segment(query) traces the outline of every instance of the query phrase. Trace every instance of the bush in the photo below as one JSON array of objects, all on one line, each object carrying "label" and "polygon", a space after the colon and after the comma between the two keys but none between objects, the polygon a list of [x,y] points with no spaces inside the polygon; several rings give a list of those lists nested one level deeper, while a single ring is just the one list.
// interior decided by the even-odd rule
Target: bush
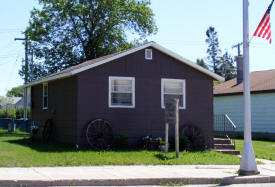
[{"label": "bush", "polygon": [[182,150],[190,150],[190,146],[191,146],[190,142],[187,136],[180,136],[179,139],[179,149]]},{"label": "bush", "polygon": [[[7,108],[1,108],[0,111],[0,118],[14,118],[19,119],[24,117],[24,109],[22,108],[14,109],[16,108],[11,108],[5,109]],[[27,110],[27,116],[30,120],[31,116],[31,111],[29,107]]]},{"label": "bush", "polygon": [[190,142],[190,149],[193,150],[204,150],[206,148],[205,143],[204,136],[202,132],[197,126],[193,125],[189,125],[184,127],[182,132],[181,134],[187,137]]},{"label": "bush", "polygon": [[1,108],[0,111],[0,118],[6,118],[6,110],[3,108]]},{"label": "bush", "polygon": [[24,109],[22,108],[20,108],[16,110],[16,119],[19,119],[24,117]]},{"label": "bush", "polygon": [[118,134],[115,138],[114,143],[114,147],[115,149],[124,150],[129,148],[129,140],[128,136],[122,134]]},{"label": "bush", "polygon": [[15,108],[11,108],[6,110],[7,116],[7,118],[16,118],[16,109]]}]

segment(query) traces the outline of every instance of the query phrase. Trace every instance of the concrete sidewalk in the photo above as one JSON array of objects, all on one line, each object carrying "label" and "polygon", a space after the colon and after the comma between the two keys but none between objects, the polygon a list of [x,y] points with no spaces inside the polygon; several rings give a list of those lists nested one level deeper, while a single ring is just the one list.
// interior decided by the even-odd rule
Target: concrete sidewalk
[{"label": "concrete sidewalk", "polygon": [[275,164],[273,163],[262,165],[257,165],[261,175],[249,176],[238,176],[237,172],[240,166],[234,165],[179,165],[169,166],[165,165],[151,166],[107,166],[73,167],[42,167],[20,168],[0,168],[0,186],[21,185],[43,185],[47,186],[52,185],[61,185],[65,186],[80,185],[153,185],[164,184],[170,182],[174,182],[186,184],[217,184],[221,183],[226,184],[249,183],[258,183],[275,182]]}]

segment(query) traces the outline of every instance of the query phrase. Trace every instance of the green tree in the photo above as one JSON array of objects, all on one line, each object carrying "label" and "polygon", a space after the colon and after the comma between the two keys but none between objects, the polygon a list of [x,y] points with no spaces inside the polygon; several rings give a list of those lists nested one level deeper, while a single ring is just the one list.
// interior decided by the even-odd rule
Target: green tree
[{"label": "green tree", "polygon": [[[225,80],[229,80],[235,77],[236,77],[236,68],[234,65],[234,61],[232,57],[227,51],[221,56],[221,49],[220,51],[219,44],[218,35],[214,27],[209,27],[206,32],[207,39],[206,40],[207,45],[208,43],[207,54],[208,54],[207,58],[211,68],[212,68],[212,71],[225,78]],[[197,60],[197,64],[199,63],[203,65],[202,62],[201,62]]]},{"label": "green tree", "polygon": [[3,98],[4,97],[0,96],[0,110],[2,108],[2,104]]},{"label": "green tree", "polygon": [[207,30],[206,33],[207,38],[206,41],[207,45],[208,43],[207,54],[208,54],[207,58],[211,67],[213,72],[219,74],[218,69],[218,67],[220,63],[220,55],[221,51],[219,47],[219,42],[218,38],[217,33],[215,30],[215,28],[210,26]]},{"label": "green tree", "polygon": [[205,63],[203,59],[197,59],[196,61],[196,65],[197,64],[204,68],[209,70],[209,68],[207,64]]},{"label": "green tree", "polygon": [[[31,16],[26,32],[28,38],[34,55],[34,63],[30,63],[30,75],[31,79],[36,79],[42,76],[63,70],[63,69],[82,62],[125,49],[132,47],[134,44],[127,40],[127,35],[132,34],[137,37],[140,42],[148,36],[157,32],[157,28],[154,19],[154,15],[150,7],[150,0],[38,0],[41,6],[41,9],[32,9]],[[23,76],[24,65],[19,73]]]},{"label": "green tree", "polygon": [[221,57],[220,61],[221,61],[220,65],[218,69],[219,74],[223,77],[224,77],[226,81],[232,79],[236,77],[236,67],[234,65],[234,61],[230,54],[227,52]]},{"label": "green tree", "polygon": [[24,93],[24,89],[23,86],[18,86],[20,87],[15,87],[8,91],[6,95],[8,97],[23,97]]}]

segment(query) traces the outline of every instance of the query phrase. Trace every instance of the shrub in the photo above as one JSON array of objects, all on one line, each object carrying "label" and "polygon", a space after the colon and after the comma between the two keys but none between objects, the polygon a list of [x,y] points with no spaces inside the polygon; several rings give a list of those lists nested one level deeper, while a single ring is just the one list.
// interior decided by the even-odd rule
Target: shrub
[{"label": "shrub", "polygon": [[190,150],[190,146],[191,146],[190,142],[187,136],[180,136],[179,139],[179,149],[182,150]]},{"label": "shrub", "polygon": [[129,148],[129,140],[128,136],[122,134],[118,134],[115,138],[114,143],[114,147],[115,149],[124,150]]},{"label": "shrub", "polygon": [[1,108],[0,111],[0,118],[6,118],[6,110],[3,108]]},{"label": "shrub", "polygon": [[202,132],[197,126],[193,125],[188,125],[184,127],[183,130],[181,134],[187,137],[190,142],[190,149],[193,150],[202,150],[206,148],[205,146],[205,142],[203,133]]},{"label": "shrub", "polygon": [[[24,108],[20,108],[16,109],[16,119],[19,119],[24,117]],[[29,118],[30,120],[31,116],[31,111],[29,107],[27,110],[27,118]]]},{"label": "shrub", "polygon": [[[24,109],[22,108],[14,109],[16,108],[11,108],[7,109],[5,108],[1,108],[0,111],[0,118],[14,118],[19,119],[24,117]],[[27,117],[30,118],[31,118],[31,111],[28,107],[27,112]]]},{"label": "shrub", "polygon": [[15,108],[11,108],[6,110],[7,118],[16,118],[16,109]]},{"label": "shrub", "polygon": [[16,111],[16,119],[19,119],[24,117],[24,109],[22,108],[18,108]]}]

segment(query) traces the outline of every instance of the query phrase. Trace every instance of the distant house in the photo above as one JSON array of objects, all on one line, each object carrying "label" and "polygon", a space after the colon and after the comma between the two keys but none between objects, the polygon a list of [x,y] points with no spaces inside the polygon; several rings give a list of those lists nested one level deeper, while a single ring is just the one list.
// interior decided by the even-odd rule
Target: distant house
[{"label": "distant house", "polygon": [[[251,102],[252,118],[252,132],[254,133],[254,137],[268,133],[274,133],[273,135],[271,134],[265,136],[274,136],[275,132],[275,70],[268,70],[266,71],[259,71],[250,73]],[[216,86],[214,90],[214,114],[227,114],[236,125],[238,131],[243,132],[243,82],[237,78],[230,80]],[[239,82],[239,84],[236,83]]]},{"label": "distant house", "polygon": [[[17,109],[22,108],[24,108],[24,97],[20,97],[22,98],[16,103],[15,103],[14,107]],[[31,97],[29,93],[27,96],[27,103],[28,101],[27,107],[30,108],[31,106]]]},{"label": "distant house", "polygon": [[[198,126],[204,134],[205,142],[209,147],[213,147],[213,80],[223,80],[223,78],[176,54],[153,42],[152,42],[120,52],[94,59],[66,69],[25,85],[25,87],[31,87],[32,114],[32,118],[39,127],[39,132],[38,137],[42,137],[45,130],[45,123],[48,118],[53,118],[54,132],[53,138],[57,141],[70,144],[77,144],[83,146],[87,145],[87,125],[95,123],[91,130],[90,136],[100,139],[104,145],[104,139],[103,134],[95,134],[94,131],[99,130],[105,131],[102,127],[102,119],[106,120],[112,128],[114,135],[121,134],[127,135],[132,144],[137,144],[141,137],[149,135],[154,136],[164,136],[164,130],[165,124],[164,114],[165,102],[171,96],[177,96],[180,100],[180,126],[191,124]],[[174,135],[174,127],[170,127],[170,137]]]},{"label": "distant house", "polygon": [[18,104],[22,99],[22,97],[1,97],[0,99],[1,103],[0,104],[0,108],[7,108],[5,109],[13,108],[17,108]]},{"label": "distant house", "polygon": [[[24,98],[22,97],[1,97],[0,100],[1,101],[0,104],[0,108],[5,108],[10,109],[8,108],[13,108],[17,109],[24,108]],[[28,95],[28,108],[30,108],[31,104],[31,97],[29,93]]]}]

